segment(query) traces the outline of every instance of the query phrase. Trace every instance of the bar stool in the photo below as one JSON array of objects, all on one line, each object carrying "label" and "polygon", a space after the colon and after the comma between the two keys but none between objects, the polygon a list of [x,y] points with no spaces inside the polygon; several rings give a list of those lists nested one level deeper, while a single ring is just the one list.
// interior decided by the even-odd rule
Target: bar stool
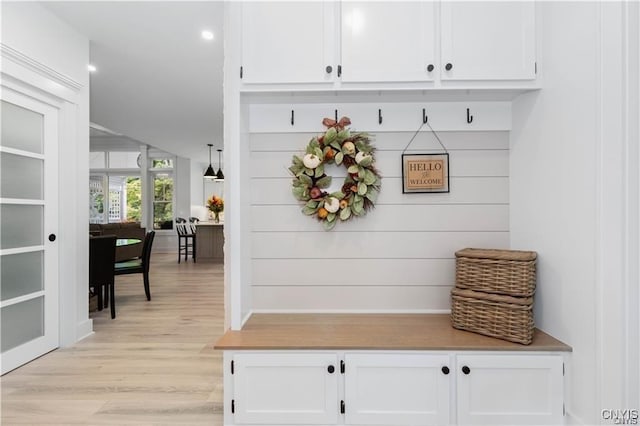
[{"label": "bar stool", "polygon": [[191,224],[187,224],[185,219],[181,218],[176,218],[176,229],[178,237],[178,263],[180,263],[183,252],[184,254],[184,258],[187,262],[189,254],[191,254],[193,261],[196,262],[196,237],[194,228]]}]

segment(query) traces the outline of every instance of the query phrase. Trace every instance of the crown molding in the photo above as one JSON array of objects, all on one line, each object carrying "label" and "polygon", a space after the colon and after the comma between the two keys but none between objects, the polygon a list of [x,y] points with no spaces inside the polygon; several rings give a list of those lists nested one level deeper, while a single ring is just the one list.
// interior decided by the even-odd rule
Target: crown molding
[{"label": "crown molding", "polygon": [[46,78],[54,81],[76,92],[78,92],[85,86],[67,75],[62,74],[42,63],[31,58],[17,50],[0,42],[0,52],[3,59],[7,59],[32,71]]}]

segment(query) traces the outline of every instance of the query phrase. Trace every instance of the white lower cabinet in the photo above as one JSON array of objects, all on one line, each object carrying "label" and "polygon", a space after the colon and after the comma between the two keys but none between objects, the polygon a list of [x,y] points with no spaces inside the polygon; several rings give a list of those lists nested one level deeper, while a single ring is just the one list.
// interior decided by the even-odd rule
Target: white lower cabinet
[{"label": "white lower cabinet", "polygon": [[450,356],[444,355],[401,354],[345,354],[345,425],[449,425]]},{"label": "white lower cabinet", "polygon": [[563,423],[563,356],[559,353],[493,353],[433,351],[369,351],[365,352],[319,351],[234,351],[225,353],[225,360],[233,365],[225,371],[225,425],[391,425],[395,426],[486,425],[559,425]]},{"label": "white lower cabinet", "polygon": [[328,353],[259,353],[240,353],[233,356],[234,368],[234,397],[233,402],[234,420],[236,424],[292,425],[314,424],[338,424],[338,380],[339,372],[336,368],[337,355]]},{"label": "white lower cabinet", "polygon": [[558,425],[563,423],[563,360],[562,356],[522,355],[458,355],[457,360],[457,425]]}]

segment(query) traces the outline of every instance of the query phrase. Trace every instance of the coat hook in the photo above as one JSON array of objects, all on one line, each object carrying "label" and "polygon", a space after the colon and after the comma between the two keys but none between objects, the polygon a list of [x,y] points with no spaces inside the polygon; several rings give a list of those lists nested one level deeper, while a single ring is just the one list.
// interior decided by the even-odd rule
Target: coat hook
[{"label": "coat hook", "polygon": [[471,124],[473,120],[473,116],[471,115],[470,114],[470,110],[471,109],[467,108],[467,123]]},{"label": "coat hook", "polygon": [[382,118],[381,108],[380,110],[379,108],[378,113],[378,123],[381,124],[382,124],[383,119]]},{"label": "coat hook", "polygon": [[335,120],[337,123],[338,119],[338,110],[336,109],[334,110],[335,114]]},{"label": "coat hook", "polygon": [[293,126],[295,122],[294,114],[294,110],[291,110],[291,125]]},{"label": "coat hook", "polygon": [[426,114],[426,110],[427,109],[423,108],[422,113],[422,118],[423,124],[426,124],[428,121],[428,116]]}]

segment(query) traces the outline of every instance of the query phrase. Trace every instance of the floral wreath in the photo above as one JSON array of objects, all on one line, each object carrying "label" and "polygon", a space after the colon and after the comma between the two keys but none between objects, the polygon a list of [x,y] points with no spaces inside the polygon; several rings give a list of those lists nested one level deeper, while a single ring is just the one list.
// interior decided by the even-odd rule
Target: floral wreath
[{"label": "floral wreath", "polygon": [[[314,216],[321,222],[326,230],[331,230],[339,220],[346,221],[356,216],[363,216],[369,210],[373,208],[380,190],[381,177],[375,167],[374,153],[375,149],[370,142],[368,133],[352,133],[345,127],[352,123],[348,117],[343,117],[337,122],[326,117],[322,123],[327,129],[323,135],[311,139],[307,146],[305,155],[301,158],[294,155],[289,169],[293,175],[292,191],[296,199],[305,203],[302,211],[305,215]],[[322,191],[330,186],[332,178],[324,173],[325,165],[342,165],[347,168],[347,174],[340,191],[329,193]]]}]

